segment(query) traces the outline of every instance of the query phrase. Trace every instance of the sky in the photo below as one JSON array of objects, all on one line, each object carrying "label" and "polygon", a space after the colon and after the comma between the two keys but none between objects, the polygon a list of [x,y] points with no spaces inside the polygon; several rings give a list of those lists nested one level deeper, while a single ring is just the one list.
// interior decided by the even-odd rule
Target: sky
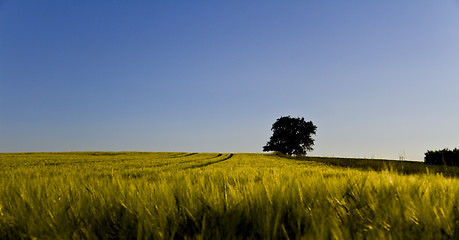
[{"label": "sky", "polygon": [[282,116],[303,117],[317,126],[313,156],[354,157],[423,160],[425,151],[459,147],[459,1],[404,0],[370,1],[363,0],[347,1],[237,1],[70,1],[0,0],[0,152],[91,151],[173,151],[196,152],[260,152],[271,136],[271,125]]}]

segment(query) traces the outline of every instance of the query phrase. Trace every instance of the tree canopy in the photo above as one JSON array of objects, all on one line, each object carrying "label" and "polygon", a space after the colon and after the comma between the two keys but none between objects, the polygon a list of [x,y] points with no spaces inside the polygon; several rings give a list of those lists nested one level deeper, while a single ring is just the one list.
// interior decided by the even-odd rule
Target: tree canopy
[{"label": "tree canopy", "polygon": [[314,140],[311,136],[313,133],[315,136],[317,127],[311,121],[307,122],[302,118],[293,118],[289,116],[278,118],[272,126],[273,135],[271,137],[268,143],[263,147],[263,151],[274,151],[289,155],[305,155],[307,151],[313,151]]}]

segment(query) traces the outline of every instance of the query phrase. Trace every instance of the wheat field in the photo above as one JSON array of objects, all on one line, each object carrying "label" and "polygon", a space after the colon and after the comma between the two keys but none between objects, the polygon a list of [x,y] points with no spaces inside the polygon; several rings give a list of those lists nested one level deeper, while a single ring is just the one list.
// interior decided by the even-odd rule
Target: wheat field
[{"label": "wheat field", "polygon": [[137,152],[67,152],[63,153],[0,153],[0,239],[459,239],[459,180],[454,177],[445,177],[438,173],[402,174],[391,168],[375,171],[333,166],[319,160],[309,161],[285,158],[274,154]]}]

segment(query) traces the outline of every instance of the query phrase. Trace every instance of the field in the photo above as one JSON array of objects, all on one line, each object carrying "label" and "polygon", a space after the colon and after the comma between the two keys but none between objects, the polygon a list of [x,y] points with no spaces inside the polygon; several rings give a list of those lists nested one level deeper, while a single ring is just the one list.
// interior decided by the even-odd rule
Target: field
[{"label": "field", "polygon": [[384,161],[322,158],[301,158],[293,159],[271,154],[107,152],[69,152],[65,153],[0,153],[0,239],[351,239],[459,239],[459,181],[457,177],[457,168],[427,167],[420,163],[408,163]]}]

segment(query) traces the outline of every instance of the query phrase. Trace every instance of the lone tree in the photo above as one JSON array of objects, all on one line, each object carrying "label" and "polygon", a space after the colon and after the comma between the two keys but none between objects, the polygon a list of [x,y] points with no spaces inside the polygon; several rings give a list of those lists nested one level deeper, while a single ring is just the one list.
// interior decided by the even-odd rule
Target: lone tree
[{"label": "lone tree", "polygon": [[268,143],[263,147],[263,151],[276,151],[284,154],[291,155],[305,155],[307,151],[313,151],[314,139],[312,139],[311,134],[316,134],[317,127],[311,121],[307,122],[302,118],[293,118],[289,116],[285,116],[287,117],[282,117],[276,120],[271,129],[273,133]]}]

